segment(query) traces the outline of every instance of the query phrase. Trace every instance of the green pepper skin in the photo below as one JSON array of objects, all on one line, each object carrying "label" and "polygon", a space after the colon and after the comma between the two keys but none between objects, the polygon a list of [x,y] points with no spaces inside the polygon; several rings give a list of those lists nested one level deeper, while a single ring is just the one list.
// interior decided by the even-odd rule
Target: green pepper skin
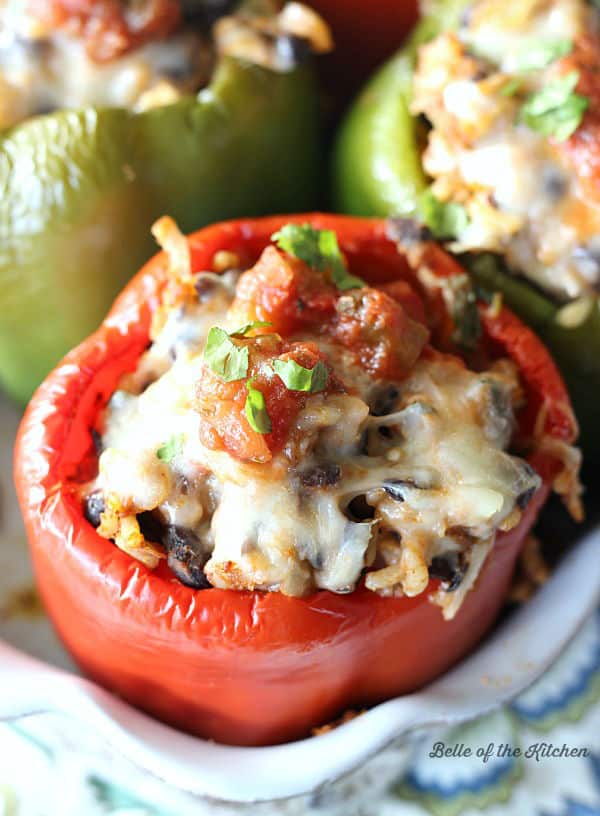
[{"label": "green pepper skin", "polygon": [[431,14],[419,23],[405,47],[378,71],[365,87],[345,118],[338,135],[333,155],[333,199],[336,210],[350,214],[386,216],[392,214],[408,217],[416,215],[416,201],[419,195],[428,185],[421,163],[418,123],[409,110],[412,93],[412,75],[418,47],[444,30],[456,27],[462,11],[468,4],[468,0],[436,0],[430,5]]},{"label": "green pepper skin", "polygon": [[[461,15],[470,0],[435,0],[431,15],[423,19],[405,47],[383,67],[367,84],[345,118],[337,138],[333,156],[333,200],[337,211],[358,215],[392,216],[416,217],[418,195],[429,185],[421,164],[419,123],[409,112],[415,56],[418,46],[436,36],[442,31],[456,28]],[[488,255],[485,262],[469,264],[478,283],[490,291],[500,291],[508,304],[521,318],[535,329],[553,353],[569,388],[581,428],[581,443],[587,458],[600,461],[600,304],[600,299],[595,298],[586,320],[575,328],[567,328],[557,322],[558,306],[523,279],[508,274]]]},{"label": "green pepper skin", "polygon": [[165,213],[173,216],[185,233],[223,218],[310,209],[316,202],[319,158],[318,101],[312,71],[306,66],[282,75],[229,57],[220,60],[209,87],[172,105],[138,113],[117,109],[88,109],[59,112],[31,119],[2,134],[0,149],[0,381],[9,394],[23,403],[62,356],[97,327],[112,301],[127,280],[156,249],[149,229],[154,220]]}]

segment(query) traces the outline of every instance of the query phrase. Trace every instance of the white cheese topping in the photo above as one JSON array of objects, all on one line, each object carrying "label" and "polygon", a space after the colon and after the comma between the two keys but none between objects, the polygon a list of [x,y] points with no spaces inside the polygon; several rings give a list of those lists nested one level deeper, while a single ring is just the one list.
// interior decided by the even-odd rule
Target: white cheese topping
[{"label": "white cheese topping", "polygon": [[212,50],[207,40],[194,31],[183,29],[163,41],[151,42],[107,63],[96,63],[89,58],[83,41],[62,31],[50,32],[32,29],[31,18],[24,10],[9,6],[0,10],[0,128],[11,126],[30,116],[58,109],[101,106],[140,109],[173,102],[183,93],[197,91],[208,81],[212,67]]},{"label": "white cheese topping", "polygon": [[[298,2],[286,3],[282,9],[278,2],[251,3],[239,13],[218,17],[209,36],[203,31],[208,21],[219,10],[210,3],[189,2],[190,20],[169,36],[139,45],[129,52],[105,62],[90,59],[84,39],[73,33],[67,24],[56,30],[30,11],[23,0],[0,0],[0,128],[11,126],[30,116],[60,109],[86,107],[122,107],[138,111],[171,104],[184,94],[196,93],[208,83],[217,57],[227,56],[253,63],[278,72],[292,71],[310,52],[325,53],[333,49],[333,41],[327,24],[313,9]],[[142,22],[149,9],[127,3],[126,18],[135,23],[136,14]],[[105,36],[110,47],[112,35],[109,30]]]},{"label": "white cheese topping", "polygon": [[[559,149],[545,135],[519,123],[519,111],[527,97],[551,83],[556,59],[548,56],[548,47],[558,43],[566,50],[576,47],[578,37],[598,30],[598,15],[585,0],[476,0],[470,5],[458,34],[445,34],[421,48],[414,84],[413,113],[426,115],[432,126],[423,159],[424,168],[433,180],[433,193],[443,201],[455,201],[465,207],[469,221],[452,247],[457,251],[489,250],[503,255],[512,271],[522,274],[559,299],[575,299],[590,293],[600,287],[600,202],[584,188],[573,166],[569,165]],[[539,70],[531,70],[538,58]]]},{"label": "white cheese topping", "polygon": [[[289,339],[316,342],[346,390],[311,394],[295,419],[284,447],[267,464],[240,460],[225,450],[213,450],[201,442],[201,417],[195,402],[205,336],[213,324],[232,331],[228,308],[233,299],[236,274],[227,272],[221,281],[198,287],[202,294],[197,304],[175,307],[135,373],[125,376],[106,411],[98,478],[90,491],[101,491],[108,506],[142,522],[150,511],[161,530],[170,565],[188,583],[191,564],[214,586],[233,589],[257,589],[301,595],[320,588],[340,593],[351,592],[367,568],[367,586],[379,592],[413,595],[423,592],[436,568],[444,582],[436,597],[448,616],[454,615],[468,586],[472,585],[498,530],[512,527],[540,480],[527,463],[506,453],[514,429],[513,403],[520,393],[514,367],[505,361],[480,374],[470,371],[456,358],[439,354],[425,355],[402,382],[375,382],[358,364],[353,354],[330,339],[306,334]],[[120,541],[105,518],[101,533]],[[156,455],[170,439],[170,455]]]}]

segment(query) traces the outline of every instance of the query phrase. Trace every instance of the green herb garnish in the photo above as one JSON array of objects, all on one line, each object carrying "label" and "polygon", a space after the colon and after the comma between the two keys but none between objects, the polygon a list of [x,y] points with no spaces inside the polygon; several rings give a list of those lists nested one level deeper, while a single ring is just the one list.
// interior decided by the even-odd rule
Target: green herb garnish
[{"label": "green herb garnish", "polygon": [[528,72],[542,69],[559,59],[571,53],[574,44],[571,39],[537,39],[526,41],[516,57],[516,70],[519,72]]},{"label": "green herb garnish", "polygon": [[419,198],[419,208],[422,220],[436,239],[447,239],[459,237],[468,225],[469,221],[466,209],[460,204],[453,202],[443,202],[435,196],[431,189],[427,189]]},{"label": "green herb garnish", "polygon": [[248,392],[245,404],[245,415],[252,429],[257,432],[264,435],[270,433],[272,429],[272,424],[267,410],[264,396],[262,392],[254,387],[251,379],[245,384]]},{"label": "green herb garnish", "polygon": [[232,341],[230,335],[222,329],[213,326],[208,333],[204,355],[204,359],[213,372],[220,376],[226,383],[244,378],[247,374],[249,362],[249,352],[247,347],[236,346]]},{"label": "green herb garnish", "polygon": [[336,234],[333,230],[318,230],[307,224],[300,225],[288,223],[270,237],[280,249],[302,260],[313,268],[323,272],[329,272],[333,282],[339,290],[345,290],[362,287],[366,285],[362,279],[349,274],[344,258],[339,247]]},{"label": "green herb garnish", "polygon": [[559,142],[565,141],[578,129],[590,100],[574,91],[579,79],[579,74],[576,70],[568,74],[553,81],[540,91],[533,94],[526,100],[521,109],[519,118],[521,122],[531,129],[546,136],[552,136]]},{"label": "green herb garnish", "polygon": [[185,434],[174,434],[156,450],[156,457],[160,460],[166,463],[170,463],[172,459],[182,453],[185,439]]},{"label": "green herb garnish", "polygon": [[476,293],[473,288],[469,278],[464,274],[447,279],[448,292],[450,296],[449,303],[454,324],[453,340],[461,349],[472,350],[476,348],[482,332]]},{"label": "green herb garnish", "polygon": [[283,360],[275,360],[273,364],[273,368],[289,390],[300,391],[314,393],[321,391],[326,387],[328,373],[325,365],[320,359],[312,369],[305,368],[293,360],[281,361]]},{"label": "green herb garnish", "polygon": [[521,79],[517,78],[512,78],[505,83],[499,90],[499,93],[503,96],[508,97],[513,96],[518,93],[521,89],[523,83]]},{"label": "green herb garnish", "polygon": [[243,325],[243,326],[238,329],[230,333],[230,336],[242,337],[248,334],[252,330],[260,328],[264,328],[269,327],[273,325],[270,321],[262,321],[256,320]]},{"label": "green herb garnish", "polygon": [[471,294],[460,307],[456,309],[453,316],[455,325],[455,331],[453,337],[454,341],[462,348],[468,350],[472,350],[476,348],[482,331],[475,294]]}]

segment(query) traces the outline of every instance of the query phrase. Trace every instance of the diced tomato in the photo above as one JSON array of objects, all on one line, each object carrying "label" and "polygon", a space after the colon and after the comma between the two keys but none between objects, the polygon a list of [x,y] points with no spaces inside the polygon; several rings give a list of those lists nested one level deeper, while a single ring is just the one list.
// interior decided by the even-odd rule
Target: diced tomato
[{"label": "diced tomato", "polygon": [[417,321],[426,325],[426,317],[424,304],[422,298],[411,284],[407,281],[399,279],[388,283],[383,284],[377,287],[390,296],[395,301],[400,304],[408,316],[413,320]]},{"label": "diced tomato", "polygon": [[255,266],[240,277],[232,312],[241,320],[262,320],[271,322],[274,330],[284,336],[306,329],[329,335],[335,340],[356,353],[361,364],[375,377],[403,376],[415,362],[428,337],[428,330],[424,328],[425,312],[421,297],[407,281],[397,280],[375,289],[369,287],[341,292],[318,271],[296,258],[269,246],[264,251]]},{"label": "diced tomato", "polygon": [[429,336],[428,328],[408,317],[402,306],[387,293],[377,289],[367,287],[349,291],[338,300],[336,317],[331,325],[330,332],[335,340],[355,352],[364,368],[374,377],[394,379],[405,376],[417,360]]},{"label": "diced tomato", "polygon": [[[294,360],[305,368],[312,369],[320,359],[326,362],[325,355],[320,352],[317,345],[309,342],[289,343],[274,339],[265,344],[262,339],[254,338],[243,342],[250,348],[250,362],[248,375],[253,387],[262,392],[272,427],[271,433],[262,434],[251,428],[245,413],[245,405],[248,392],[245,379],[226,383],[205,364],[200,373],[197,389],[197,406],[202,418],[200,426],[201,441],[207,447],[214,450],[225,450],[238,459],[264,463],[270,461],[275,453],[281,449],[287,441],[291,426],[310,395],[305,392],[289,390],[272,368],[273,360]],[[339,389],[339,383],[334,380],[332,386]]]},{"label": "diced tomato", "polygon": [[162,39],[174,31],[182,21],[180,0],[145,0],[137,13],[129,13],[120,0],[29,0],[28,13],[50,28],[67,28],[71,34],[78,34],[85,41],[88,56],[97,62],[109,62],[151,40]]},{"label": "diced tomato", "polygon": [[236,298],[232,307],[232,312],[239,315],[242,320],[259,320],[271,322],[275,331],[285,336],[310,325],[318,325],[327,320],[334,314],[337,291],[333,285],[327,282],[321,273],[308,267],[304,262],[280,251],[273,246],[269,246],[263,252],[254,267],[243,274],[238,283]]},{"label": "diced tomato", "polygon": [[557,150],[565,157],[581,181],[587,195],[597,202],[600,202],[600,37],[596,34],[587,34],[576,41],[572,52],[556,64],[561,73],[567,74],[574,70],[578,72],[579,78],[576,90],[588,99],[588,107],[581,124],[568,140],[556,145]]},{"label": "diced tomato", "polygon": [[245,417],[244,409],[247,392],[245,379],[232,382],[224,382],[204,364],[201,372],[197,392],[197,406],[201,415],[200,434],[202,443],[210,449],[225,450],[238,459],[265,462],[269,461],[272,457],[265,437],[253,430]]}]

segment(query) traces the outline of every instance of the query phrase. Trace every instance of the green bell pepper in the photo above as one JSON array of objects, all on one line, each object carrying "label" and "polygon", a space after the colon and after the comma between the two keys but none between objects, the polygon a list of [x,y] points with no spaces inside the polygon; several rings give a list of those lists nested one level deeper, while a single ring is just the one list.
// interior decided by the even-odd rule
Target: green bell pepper
[{"label": "green bell pepper", "polygon": [[306,65],[281,74],[230,57],[221,58],[208,87],[173,104],[136,113],[121,109],[86,109],[52,113],[25,121],[0,136],[0,381],[11,396],[24,402],[56,362],[98,325],[117,292],[155,249],[149,230],[154,219],[167,212],[174,217],[185,232],[224,218],[308,209],[315,205],[319,151],[317,96],[311,69]]},{"label": "green bell pepper", "polygon": [[[365,87],[342,123],[333,154],[333,189],[334,205],[338,211],[359,215],[418,217],[418,198],[430,185],[421,164],[421,150],[424,138],[419,120],[410,113],[413,75],[418,47],[444,31],[456,28],[470,0],[435,0],[428,6],[430,13],[419,24],[405,47],[378,71]],[[535,329],[552,351],[569,387],[582,432],[582,444],[589,458],[600,460],[600,419],[597,401],[600,390],[600,298],[590,297],[585,303],[563,307],[531,285],[526,279],[509,274],[499,258],[485,254],[464,259],[479,286],[501,292],[509,306]],[[567,309],[580,307],[580,322],[570,319]]]}]

